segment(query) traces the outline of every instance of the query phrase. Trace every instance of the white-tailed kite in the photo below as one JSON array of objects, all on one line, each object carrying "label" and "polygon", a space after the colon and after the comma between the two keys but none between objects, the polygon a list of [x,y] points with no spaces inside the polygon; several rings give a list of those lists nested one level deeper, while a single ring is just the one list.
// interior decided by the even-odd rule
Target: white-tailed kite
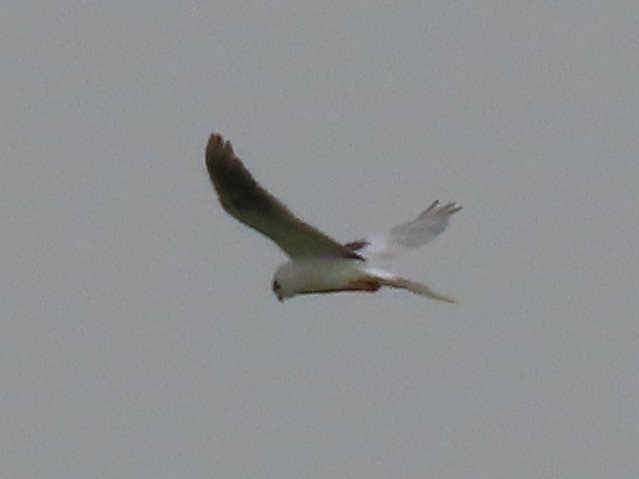
[{"label": "white-tailed kite", "polygon": [[348,243],[342,244],[297,218],[285,205],[258,184],[234,153],[231,143],[215,133],[210,136],[207,146],[205,163],[222,207],[232,216],[270,238],[290,257],[290,261],[283,264],[277,269],[273,278],[272,290],[280,301],[295,295],[349,291],[362,291],[375,292],[383,286],[404,289],[431,299],[454,303],[451,297],[431,290],[427,285],[412,281],[369,265],[369,259],[395,256],[426,244],[445,229],[451,215],[463,208],[454,202],[443,205],[436,201],[411,221],[394,227],[387,233]]}]

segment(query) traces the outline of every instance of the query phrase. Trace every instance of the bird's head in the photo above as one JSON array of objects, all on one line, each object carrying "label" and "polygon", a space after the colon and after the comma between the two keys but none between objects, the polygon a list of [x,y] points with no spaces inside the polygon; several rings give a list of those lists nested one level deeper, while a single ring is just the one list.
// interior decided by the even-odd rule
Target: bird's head
[{"label": "bird's head", "polygon": [[289,262],[280,266],[276,271],[273,277],[272,289],[278,300],[281,302],[288,298],[294,296],[298,293],[297,286],[298,284],[296,271],[291,262]]}]

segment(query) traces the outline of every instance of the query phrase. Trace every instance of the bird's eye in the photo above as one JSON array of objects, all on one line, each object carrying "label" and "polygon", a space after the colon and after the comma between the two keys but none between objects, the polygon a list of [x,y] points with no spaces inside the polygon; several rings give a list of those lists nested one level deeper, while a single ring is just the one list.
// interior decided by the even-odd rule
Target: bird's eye
[{"label": "bird's eye", "polygon": [[275,292],[279,291],[281,288],[281,286],[279,282],[278,281],[274,281],[272,286],[272,290]]}]

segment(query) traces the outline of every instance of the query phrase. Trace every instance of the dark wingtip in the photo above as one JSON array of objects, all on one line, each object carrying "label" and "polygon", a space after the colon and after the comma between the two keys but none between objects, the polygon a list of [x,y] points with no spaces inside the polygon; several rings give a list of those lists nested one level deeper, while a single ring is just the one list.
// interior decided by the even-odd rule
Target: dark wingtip
[{"label": "dark wingtip", "polygon": [[212,133],[209,138],[206,149],[206,156],[205,161],[208,172],[223,207],[232,214],[231,210],[240,210],[248,208],[261,209],[268,209],[274,207],[269,200],[269,194],[262,189],[245,167],[242,162],[235,154],[230,142],[217,133]]},{"label": "dark wingtip", "polygon": [[222,135],[214,132],[210,136],[206,147],[205,156],[205,163],[212,181],[219,192],[221,185],[221,179],[229,175],[234,168],[236,158],[231,143],[224,139]]},{"label": "dark wingtip", "polygon": [[214,132],[210,136],[206,148],[206,153],[205,158],[207,164],[212,163],[216,159],[223,155],[233,155],[233,149],[231,144],[229,141],[225,141],[222,135]]}]

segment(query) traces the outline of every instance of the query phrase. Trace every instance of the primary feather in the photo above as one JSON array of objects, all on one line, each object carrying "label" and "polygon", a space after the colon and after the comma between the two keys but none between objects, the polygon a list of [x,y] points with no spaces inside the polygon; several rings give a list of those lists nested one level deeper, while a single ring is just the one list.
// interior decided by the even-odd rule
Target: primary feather
[{"label": "primary feather", "polygon": [[361,259],[360,255],[298,218],[281,202],[258,184],[234,152],[231,143],[220,136],[212,133],[207,144],[205,160],[208,172],[223,207],[228,213],[243,223],[255,229],[270,238],[293,259],[316,256],[337,257]]}]

